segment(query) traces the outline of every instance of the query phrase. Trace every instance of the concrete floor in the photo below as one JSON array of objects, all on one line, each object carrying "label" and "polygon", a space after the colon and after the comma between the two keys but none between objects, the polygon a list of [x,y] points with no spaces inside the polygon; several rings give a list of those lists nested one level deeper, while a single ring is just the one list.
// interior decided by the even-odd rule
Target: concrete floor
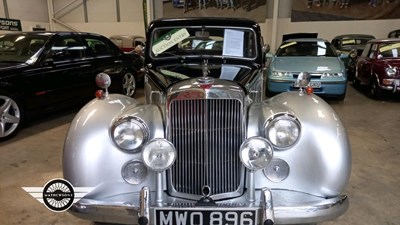
[{"label": "concrete floor", "polygon": [[[353,155],[353,168],[350,182],[345,191],[350,197],[350,208],[346,214],[334,221],[326,222],[322,225],[331,225],[335,224],[346,225],[400,225],[400,167],[398,163],[400,159],[400,149],[399,145],[400,133],[400,99],[391,98],[383,100],[370,100],[364,93],[349,86],[345,102],[329,101],[333,108],[337,111],[345,125],[350,139]],[[67,212],[55,213],[50,211],[24,191],[21,187],[42,187],[51,179],[62,177],[61,164],[62,146],[69,124],[77,110],[75,109],[46,118],[36,120],[21,130],[18,136],[6,142],[0,143],[0,224],[10,225],[15,224],[68,225],[88,225],[93,223],[75,218]],[[143,99],[143,91],[139,90],[136,96]]]}]

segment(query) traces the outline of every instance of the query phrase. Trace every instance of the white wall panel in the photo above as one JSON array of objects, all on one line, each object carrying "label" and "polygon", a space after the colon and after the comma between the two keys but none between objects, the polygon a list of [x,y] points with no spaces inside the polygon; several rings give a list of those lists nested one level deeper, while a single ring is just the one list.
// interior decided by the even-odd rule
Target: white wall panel
[{"label": "white wall panel", "polygon": [[[144,24],[141,20],[140,22],[132,22],[110,23],[71,23],[68,25],[72,26],[80,31],[97,33],[108,37],[112,35],[129,34],[145,36],[145,33]],[[56,24],[56,29],[58,30],[65,31],[69,31],[66,28]]]},{"label": "white wall panel", "polygon": [[[45,0],[8,0],[7,3],[8,8],[9,18],[16,19],[23,21],[47,22],[48,22],[48,18],[47,1]],[[0,2],[1,8],[0,17],[4,18],[5,17],[4,12],[3,1]]]},{"label": "white wall panel", "polygon": [[[66,23],[83,22],[85,21],[83,5],[82,4],[83,1],[81,0],[74,2],[74,0],[52,0],[53,2],[54,13],[56,13],[55,18],[56,18]],[[74,3],[72,4],[70,6],[70,3]],[[96,1],[98,0],[94,0],[92,1]]]},{"label": "white wall panel", "polygon": [[88,19],[90,23],[105,22],[117,22],[117,18],[116,1],[114,0],[89,0],[88,2],[87,0],[88,15]]},{"label": "white wall panel", "polygon": [[120,0],[120,6],[121,22],[140,22],[144,20],[143,13],[143,6],[142,4],[143,0]]},{"label": "white wall panel", "polygon": [[[300,32],[309,33],[318,32],[318,37],[320,37],[331,41],[333,37],[341,34],[356,33],[367,34],[371,34],[378,38],[386,38],[389,31],[396,29],[398,26],[400,21],[399,19],[391,20],[366,20],[344,21],[328,21],[306,22],[291,22],[291,18],[282,18],[278,20],[278,27],[276,35],[277,39],[276,47],[278,47],[281,41],[283,33],[286,34]],[[268,19],[265,24],[261,24],[262,31],[264,38],[264,43],[271,43],[272,37],[271,31],[272,29],[272,20]],[[272,48],[271,51],[275,51]]]}]

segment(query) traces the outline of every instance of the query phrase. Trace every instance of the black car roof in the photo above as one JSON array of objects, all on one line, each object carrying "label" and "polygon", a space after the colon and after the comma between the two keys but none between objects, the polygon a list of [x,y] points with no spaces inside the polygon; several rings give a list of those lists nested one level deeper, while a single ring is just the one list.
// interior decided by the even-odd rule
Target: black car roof
[{"label": "black car roof", "polygon": [[258,23],[252,20],[243,18],[236,18],[216,17],[195,17],[191,18],[164,18],[158,19],[151,22],[148,28],[150,30],[155,27],[174,26],[199,26],[203,25],[212,26],[212,25],[219,26],[224,26],[231,27],[229,26],[238,27],[246,27],[259,28]]},{"label": "black car roof", "polygon": [[52,36],[57,35],[61,36],[68,35],[89,35],[98,36],[102,36],[102,35],[94,33],[86,32],[79,32],[61,31],[27,31],[25,32],[15,32],[4,34],[5,35],[21,35],[19,34],[28,35],[33,34],[37,35]]},{"label": "black car roof", "polygon": [[400,38],[388,38],[384,39],[377,39],[369,40],[368,43],[378,43],[393,42],[400,42]]},{"label": "black car roof", "polygon": [[359,37],[364,38],[370,38],[374,39],[376,38],[372,35],[368,34],[342,34],[344,35],[339,35],[333,38],[336,39],[350,38],[354,38],[356,37],[361,38]]}]

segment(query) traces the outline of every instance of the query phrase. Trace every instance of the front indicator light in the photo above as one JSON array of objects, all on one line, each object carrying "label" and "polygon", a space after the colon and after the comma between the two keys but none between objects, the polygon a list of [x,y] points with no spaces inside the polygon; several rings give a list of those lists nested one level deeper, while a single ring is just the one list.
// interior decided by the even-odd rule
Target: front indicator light
[{"label": "front indicator light", "polygon": [[273,156],[273,147],[267,139],[260,137],[251,137],[243,142],[240,148],[240,158],[245,167],[246,167],[252,171],[255,171],[266,168],[268,164],[271,160]]},{"label": "front indicator light", "polygon": [[137,160],[131,160],[124,164],[123,168],[122,166],[121,174],[123,178],[127,183],[132,184],[139,184],[143,182],[147,176],[148,172],[148,171],[145,165],[141,161]]},{"label": "front indicator light", "polygon": [[383,79],[383,80],[382,84],[385,85],[392,85],[394,81],[394,79]]},{"label": "front indicator light", "polygon": [[290,169],[288,163],[282,159],[274,158],[271,162],[263,171],[265,176],[270,180],[274,182],[280,182],[284,180],[288,177]]},{"label": "front indicator light", "polygon": [[171,167],[174,162],[176,158],[176,152],[175,148],[172,143],[166,140],[167,139],[158,138],[150,141],[143,147],[142,155],[145,165],[152,170],[156,172],[161,172],[166,170]]}]

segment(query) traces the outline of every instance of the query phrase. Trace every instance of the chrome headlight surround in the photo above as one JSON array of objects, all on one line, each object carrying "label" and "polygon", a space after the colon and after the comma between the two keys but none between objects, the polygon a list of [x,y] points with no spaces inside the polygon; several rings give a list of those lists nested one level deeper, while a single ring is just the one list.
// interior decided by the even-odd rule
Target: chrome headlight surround
[{"label": "chrome headlight surround", "polygon": [[122,150],[134,153],[138,152],[143,145],[148,139],[149,130],[147,126],[144,121],[137,117],[131,116],[126,116],[128,117],[123,117],[118,120],[112,125],[111,130],[111,136],[114,143]]},{"label": "chrome headlight surround", "polygon": [[388,66],[390,67],[386,67],[385,70],[387,76],[390,77],[394,77],[396,75],[397,71],[398,68],[396,67]]},{"label": "chrome headlight surround", "polygon": [[151,140],[143,147],[142,156],[143,161],[146,166],[153,171],[157,172],[161,172],[167,170],[172,166],[176,159],[177,155],[176,150],[173,144],[167,140],[162,138],[157,138]]},{"label": "chrome headlight surround", "polygon": [[268,120],[266,122],[264,126],[265,130],[265,137],[278,149],[286,149],[294,145],[298,140],[301,134],[301,125],[298,119],[293,115],[286,113],[282,113],[274,116]]},{"label": "chrome headlight surround", "polygon": [[273,147],[271,143],[267,139],[260,137],[251,137],[243,142],[240,148],[240,158],[244,166],[252,171],[255,171],[266,168],[272,159],[273,157]]}]

